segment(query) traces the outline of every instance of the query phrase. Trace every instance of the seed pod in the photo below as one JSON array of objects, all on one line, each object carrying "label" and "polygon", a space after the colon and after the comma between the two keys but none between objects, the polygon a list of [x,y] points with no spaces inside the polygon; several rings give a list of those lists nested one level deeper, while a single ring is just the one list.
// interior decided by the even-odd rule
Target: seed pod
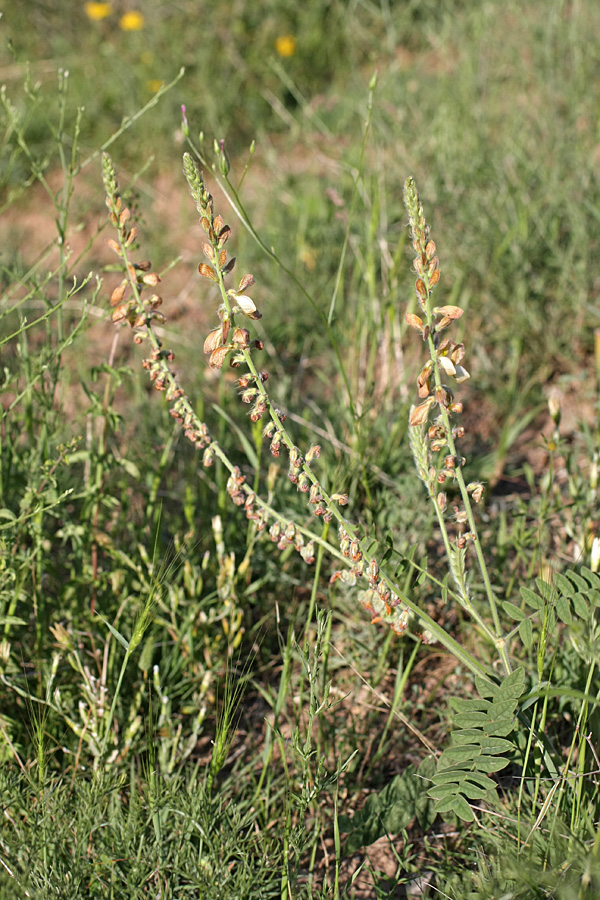
[{"label": "seed pod", "polygon": [[108,245],[118,256],[122,257],[122,253],[119,243],[111,238],[106,241]]},{"label": "seed pod", "polygon": [[242,278],[239,285],[238,292],[241,293],[247,288],[254,284],[255,282],[254,276],[250,274],[245,274]]},{"label": "seed pod", "polygon": [[222,328],[220,327],[210,332],[206,338],[204,344],[204,353],[210,353],[222,345]]},{"label": "seed pod", "polygon": [[423,322],[420,317],[415,314],[407,312],[405,316],[406,322],[413,328],[423,334]]},{"label": "seed pod", "polygon": [[201,263],[198,267],[198,270],[201,275],[217,283],[218,279],[216,274],[211,266],[205,263]]},{"label": "seed pod", "polygon": [[336,502],[341,506],[346,506],[348,503],[348,499],[349,499],[347,494],[335,493],[331,495],[331,499]]},{"label": "seed pod", "polygon": [[313,459],[320,457],[321,451],[321,445],[312,445],[307,452],[305,458],[306,464],[310,465]]},{"label": "seed pod", "polygon": [[114,307],[121,303],[123,299],[128,286],[127,282],[124,282],[116,288],[113,291],[110,298],[110,306]]},{"label": "seed pod", "polygon": [[209,365],[213,368],[220,369],[222,366],[226,356],[230,349],[227,345],[223,347],[218,347],[211,353],[209,361]]},{"label": "seed pod", "polygon": [[113,322],[116,323],[123,321],[127,318],[129,311],[129,304],[120,304],[114,309],[111,317]]},{"label": "seed pod", "polygon": [[233,333],[233,342],[237,344],[241,349],[246,349],[249,344],[250,336],[248,330],[240,327],[236,327]]},{"label": "seed pod", "polygon": [[350,549],[350,556],[353,561],[357,562],[362,559],[362,554],[358,540],[351,540]]}]

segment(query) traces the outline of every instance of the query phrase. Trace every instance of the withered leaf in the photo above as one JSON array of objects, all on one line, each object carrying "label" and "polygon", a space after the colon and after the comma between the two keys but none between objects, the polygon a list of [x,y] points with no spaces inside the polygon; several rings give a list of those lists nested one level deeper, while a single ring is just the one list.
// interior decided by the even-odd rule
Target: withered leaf
[{"label": "withered leaf", "polygon": [[255,283],[254,275],[250,274],[245,274],[242,278],[239,285],[238,291],[243,292],[247,288]]},{"label": "withered leaf", "polygon": [[124,296],[127,289],[127,283],[123,283],[114,289],[111,295],[110,302],[110,306],[113,307],[117,306],[122,301]]},{"label": "withered leaf", "polygon": [[437,315],[445,316],[451,319],[457,319],[462,316],[464,311],[460,308],[456,306],[449,305],[448,306],[434,307],[433,313]]},{"label": "withered leaf", "polygon": [[429,397],[425,402],[411,409],[409,420],[409,425],[414,426],[423,425],[427,420],[430,411],[435,402],[434,397]]},{"label": "withered leaf", "polygon": [[212,267],[205,263],[201,263],[198,267],[198,270],[201,275],[217,283],[218,279]]},{"label": "withered leaf", "polygon": [[114,239],[111,238],[107,240],[107,242],[108,246],[116,253],[120,256],[123,254],[119,245]]},{"label": "withered leaf", "polygon": [[406,322],[412,327],[422,333],[423,331],[423,322],[420,317],[412,313],[407,312],[405,316]]},{"label": "withered leaf", "polygon": [[229,346],[223,346],[215,349],[211,354],[209,361],[210,367],[220,369],[222,366],[228,352],[229,352],[230,348]]},{"label": "withered leaf", "polygon": [[222,345],[222,328],[220,327],[209,333],[204,342],[204,353],[210,353]]}]

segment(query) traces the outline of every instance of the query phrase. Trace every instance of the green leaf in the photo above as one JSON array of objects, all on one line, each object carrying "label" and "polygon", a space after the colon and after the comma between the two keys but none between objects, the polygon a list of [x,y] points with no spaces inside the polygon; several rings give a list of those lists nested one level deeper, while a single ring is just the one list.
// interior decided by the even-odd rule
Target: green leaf
[{"label": "green leaf", "polygon": [[[468,778],[469,782],[476,784],[486,792],[493,790],[496,786],[495,782],[490,779],[486,776],[476,772],[466,773],[461,769],[453,769],[437,774],[434,778],[434,783],[436,787],[445,785],[462,783],[465,778]],[[432,797],[431,788],[428,793]]]},{"label": "green leaf", "polygon": [[595,606],[600,606],[600,590],[593,589],[589,591],[587,596],[590,603]]},{"label": "green leaf", "polygon": [[451,783],[436,785],[428,790],[429,797],[435,800],[442,800],[448,797],[454,797],[456,794],[456,785],[453,779]]},{"label": "green leaf", "polygon": [[443,800],[436,803],[436,809],[439,814],[442,814],[446,812],[453,812],[454,810],[455,796],[450,796]]},{"label": "green leaf", "polygon": [[509,601],[505,601],[502,603],[502,607],[508,616],[512,619],[516,621],[522,621],[526,618],[527,614],[521,609],[517,606]]},{"label": "green leaf", "polygon": [[544,600],[536,593],[530,589],[521,585],[520,592],[526,604],[538,611],[544,609]]},{"label": "green leaf", "polygon": [[513,731],[515,724],[515,720],[514,718],[508,721],[503,720],[495,725],[489,725],[486,730],[487,736],[504,737]]},{"label": "green leaf", "polygon": [[529,650],[533,643],[533,630],[531,620],[528,618],[521,622],[518,629],[521,640],[525,649]]},{"label": "green leaf", "polygon": [[515,728],[517,704],[524,690],[525,672],[520,666],[497,686],[476,677],[476,685],[481,694],[492,698],[492,702],[485,700],[454,698],[452,705],[455,710],[452,720],[457,730],[451,733],[451,744],[440,756],[428,795],[435,803],[435,811],[444,817],[451,813],[466,821],[472,821],[473,814],[468,801],[481,800],[495,793],[496,785],[487,775],[504,769],[510,762],[505,755],[513,750],[513,743],[503,738]]},{"label": "green leaf", "polygon": [[567,597],[571,596],[574,592],[574,588],[570,581],[563,575],[557,572],[554,576],[554,582],[555,586],[558,590],[563,596]]},{"label": "green leaf", "polygon": [[469,774],[469,781],[478,785],[488,791],[494,790],[496,787],[496,783],[485,775],[481,773],[477,772],[473,772]]},{"label": "green leaf", "polygon": [[103,616],[96,612],[96,616],[103,621],[113,635],[125,649],[128,653],[130,644],[129,643],[120,632],[115,629]]},{"label": "green leaf", "polygon": [[489,713],[489,719],[493,724],[497,724],[504,719],[512,719],[516,705],[516,698],[511,698],[506,700],[494,700]]},{"label": "green leaf", "polygon": [[485,713],[475,712],[468,713],[459,713],[455,716],[453,718],[454,723],[460,728],[481,727],[485,726],[488,722],[489,718]]},{"label": "green leaf", "polygon": [[482,698],[493,698],[498,687],[490,681],[479,676],[475,676],[475,685],[478,692]]},{"label": "green leaf", "polygon": [[554,598],[556,594],[555,586],[542,578],[538,576],[535,580],[537,590],[545,605],[548,605]]},{"label": "green leaf", "polygon": [[461,784],[461,793],[471,800],[482,800],[488,795],[489,791],[482,788],[474,784],[469,780],[467,780]]},{"label": "green leaf", "polygon": [[581,619],[588,620],[590,615],[590,609],[589,609],[586,597],[581,593],[577,593],[572,596],[571,601],[576,615]]},{"label": "green leaf", "polygon": [[467,801],[459,795],[455,800],[453,807],[453,810],[460,819],[466,822],[470,822],[474,820],[474,815]]},{"label": "green leaf", "polygon": [[495,755],[499,755],[503,753],[508,753],[512,751],[514,746],[512,742],[499,737],[493,737],[487,740],[482,740],[481,749],[482,754]]},{"label": "green leaf", "polygon": [[136,463],[132,461],[125,458],[117,458],[117,464],[123,468],[131,477],[137,481],[141,481],[141,474],[139,468]]},{"label": "green leaf", "polygon": [[470,763],[481,754],[481,747],[478,745],[467,745],[460,747],[451,747],[446,749],[441,755],[438,761],[438,771],[457,765],[462,765],[466,763]]},{"label": "green leaf", "polygon": [[580,570],[581,575],[587,580],[591,588],[600,590],[600,574],[594,572],[590,569],[588,567],[582,566]]},{"label": "green leaf", "polygon": [[503,769],[509,764],[510,760],[503,757],[483,756],[483,755],[477,759],[477,767],[479,771],[489,773],[499,771]]},{"label": "green leaf", "polygon": [[568,579],[575,585],[577,589],[584,592],[588,591],[590,586],[587,582],[582,576],[577,573],[573,571],[569,571],[567,574]]},{"label": "green leaf", "polygon": [[475,711],[481,711],[486,712],[490,706],[490,701],[482,699],[460,699],[462,698],[450,697],[450,705],[458,712],[461,713]]},{"label": "green leaf", "polygon": [[525,675],[523,667],[519,667],[506,677],[498,688],[494,698],[494,703],[512,698],[516,701],[520,697],[523,692]]},{"label": "green leaf", "polygon": [[476,742],[482,739],[482,733],[480,729],[472,728],[467,728],[451,732],[450,738],[453,746],[462,746]]},{"label": "green leaf", "polygon": [[561,595],[556,600],[555,608],[559,619],[566,624],[571,624],[573,620],[571,612],[569,599]]}]

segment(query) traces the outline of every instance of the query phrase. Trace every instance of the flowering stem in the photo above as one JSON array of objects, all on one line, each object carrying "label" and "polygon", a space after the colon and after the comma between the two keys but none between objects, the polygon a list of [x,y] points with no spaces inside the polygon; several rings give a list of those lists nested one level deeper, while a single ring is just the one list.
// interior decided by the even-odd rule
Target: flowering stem
[{"label": "flowering stem", "polygon": [[[415,267],[418,277],[415,283],[418,303],[424,315],[424,320],[413,314],[407,314],[407,322],[420,332],[428,347],[429,359],[418,378],[419,396],[425,401],[411,411],[410,428],[414,429],[411,444],[420,476],[426,485],[435,510],[451,570],[464,606],[493,642],[507,674],[512,670],[506,650],[506,638],[503,634],[495,598],[474,517],[469,489],[477,490],[480,497],[483,490],[483,485],[467,486],[462,471],[464,460],[457,452],[455,433],[464,434],[464,428],[454,429],[449,412],[461,412],[462,404],[453,403],[453,392],[442,380],[450,374],[460,382],[470,377],[460,364],[464,355],[464,347],[441,336],[443,331],[464,312],[460,308],[451,306],[433,307],[432,292],[441,277],[434,242],[429,240],[429,232],[413,179],[408,178],[405,188],[405,203],[409,216],[414,249],[416,253]],[[464,563],[467,541],[473,544],[493,624],[493,631],[486,625],[473,607],[466,584]],[[457,483],[463,505],[462,511],[455,507],[457,523],[468,523],[468,532],[451,544],[444,515],[447,500],[445,492],[437,490],[449,478]],[[439,453],[444,447],[448,452],[442,469],[430,465],[432,453]],[[435,407],[438,416],[425,434],[430,414]]]},{"label": "flowering stem", "polygon": [[[268,375],[258,370],[251,351],[262,346],[260,341],[250,342],[249,331],[237,325],[236,316],[243,314],[252,319],[260,316],[252,300],[241,292],[254,281],[252,276],[243,276],[239,291],[226,289],[225,278],[233,268],[234,260],[228,261],[224,247],[231,230],[213,213],[212,200],[191,157],[187,153],[184,158],[184,170],[201,218],[201,224],[210,241],[202,247],[209,262],[199,265],[200,273],[218,285],[221,302],[219,313],[221,324],[206,339],[205,352],[211,352],[211,366],[219,369],[229,355],[232,368],[246,364],[247,371],[240,380],[240,385],[254,404],[250,418],[256,422],[266,413],[270,420],[264,431],[272,436],[271,451],[277,457],[280,443],[287,449],[290,463],[289,479],[308,495],[313,514],[322,517],[324,526],[321,537],[285,518],[259,497],[246,482],[238,467],[233,465],[219,443],[211,439],[206,424],[199,419],[170,365],[174,353],[165,350],[153,327],[153,320],[166,321],[157,308],[163,301],[155,295],[147,299],[141,295],[145,288],[154,286],[161,280],[157,274],[148,272],[150,263],[131,263],[128,251],[138,236],[138,228],[128,223],[130,211],[122,206],[113,165],[106,155],[103,162],[110,217],[118,232],[118,240],[109,242],[121,260],[127,274],[126,279],[111,297],[114,322],[127,322],[135,328],[134,342],[149,344],[150,356],[142,362],[158,390],[164,391],[173,417],[183,426],[185,435],[199,449],[204,449],[204,463],[208,466],[215,456],[229,472],[228,491],[235,505],[244,505],[248,518],[256,522],[260,532],[270,517],[285,528],[285,539],[291,543],[288,533],[303,535],[351,568],[349,572],[334,573],[333,580],[346,574],[348,583],[354,584],[360,576],[370,584],[362,604],[373,613],[373,622],[382,621],[400,633],[406,628],[405,614],[412,612],[431,638],[436,638],[460,662],[475,674],[494,680],[493,671],[466,650],[404,593],[391,577],[381,570],[356,526],[350,523],[337,506],[347,503],[346,495],[326,492],[311,468],[312,459],[319,456],[320,448],[312,447],[303,458],[284,425],[285,416],[273,405],[265,384]],[[340,538],[340,551],[327,541],[327,526],[331,520],[337,521]],[[128,289],[132,297],[125,302],[124,297]]]},{"label": "flowering stem", "polygon": [[[359,426],[360,419],[355,406],[353,393],[349,378],[344,365],[339,345],[334,333],[330,319],[315,301],[302,282],[277,254],[274,249],[265,243],[255,228],[245,208],[238,191],[231,182],[227,174],[222,173],[220,178],[214,165],[212,167],[214,175],[229,204],[243,225],[265,254],[276,263],[281,270],[286,274],[310,304],[321,321],[335,355],[337,366],[344,384],[353,430],[355,435],[362,472],[362,484],[369,503],[371,503],[371,492],[364,452],[365,442]],[[200,148],[195,145],[188,134],[186,137],[188,145],[197,159],[204,167],[209,168],[209,164]],[[364,140],[366,139],[370,125],[373,85],[370,89],[367,123]],[[359,173],[364,159],[361,153]],[[354,209],[353,199],[350,218]],[[359,182],[359,174],[357,174],[356,186]]]}]

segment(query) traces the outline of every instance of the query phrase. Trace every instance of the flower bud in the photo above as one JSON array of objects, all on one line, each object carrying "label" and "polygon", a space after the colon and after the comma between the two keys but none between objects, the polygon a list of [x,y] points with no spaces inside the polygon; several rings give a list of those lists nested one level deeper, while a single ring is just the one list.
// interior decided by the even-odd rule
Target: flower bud
[{"label": "flower bud", "polygon": [[590,568],[592,572],[598,572],[600,565],[600,537],[595,536],[592,541],[590,561]]},{"label": "flower bud", "polygon": [[310,465],[313,459],[320,457],[321,451],[321,445],[312,445],[307,452],[305,458],[307,465]]}]

